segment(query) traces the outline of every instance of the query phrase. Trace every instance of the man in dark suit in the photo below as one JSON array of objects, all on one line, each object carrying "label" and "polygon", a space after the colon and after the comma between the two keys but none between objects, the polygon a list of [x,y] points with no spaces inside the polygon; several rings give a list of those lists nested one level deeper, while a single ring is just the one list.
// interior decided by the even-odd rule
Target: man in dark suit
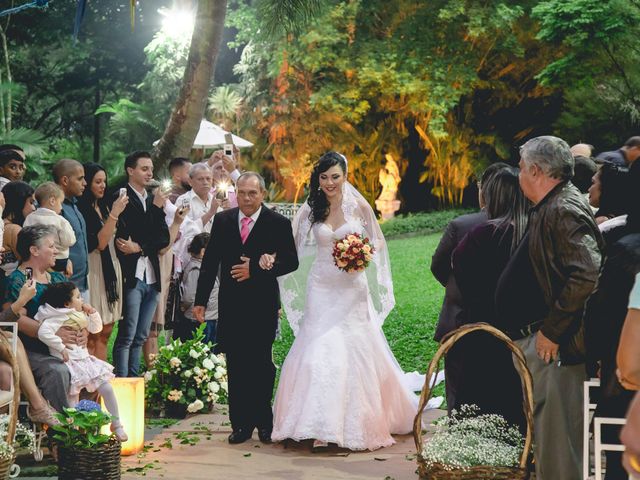
[{"label": "man in dark suit", "polygon": [[[452,271],[451,256],[457,246],[467,233],[477,226],[487,222],[488,218],[484,211],[460,216],[450,222],[441,238],[438,246],[432,257],[431,271],[434,276],[445,288],[445,295],[434,337],[439,343],[443,337],[467,322],[463,300]],[[455,405],[455,396],[457,388],[459,362],[456,353],[463,349],[454,347],[449,352],[445,360],[445,383],[447,404],[451,406]],[[479,183],[479,197],[480,207],[484,209],[484,199],[482,195],[482,187],[495,173],[508,165],[502,162],[496,162],[488,167],[483,174]]]},{"label": "man in dark suit", "polygon": [[275,338],[280,304],[277,277],[298,269],[298,259],[290,221],[283,216],[266,208],[262,203],[266,191],[264,181],[258,173],[246,172],[239,177],[236,184],[238,207],[216,214],[211,232],[211,237],[203,259],[193,312],[199,322],[204,321],[204,312],[216,276],[220,271],[219,312],[216,348],[226,354],[229,382],[229,413],[233,431],[229,438],[229,443],[241,443],[251,438],[254,428],[258,428],[259,440],[270,443],[273,420],[271,401],[275,379],[275,367],[272,361],[272,345]]},{"label": "man in dark suit", "polygon": [[136,151],[125,158],[125,168],[128,178],[127,192],[129,203],[118,219],[116,245],[123,276],[124,290],[123,320],[119,324],[118,334],[114,345],[113,354],[116,377],[133,377],[138,376],[142,347],[149,335],[152,319],[157,305],[161,283],[158,252],[169,244],[169,232],[165,220],[164,205],[166,201],[166,194],[160,190],[153,194],[147,192],[145,188],[153,178],[153,163],[148,152]]}]

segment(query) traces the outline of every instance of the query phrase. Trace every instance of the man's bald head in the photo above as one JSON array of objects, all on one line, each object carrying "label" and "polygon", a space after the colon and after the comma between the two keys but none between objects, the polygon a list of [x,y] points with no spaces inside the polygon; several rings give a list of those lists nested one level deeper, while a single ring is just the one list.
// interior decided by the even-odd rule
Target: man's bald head
[{"label": "man's bald head", "polygon": [[592,156],[593,148],[595,148],[591,145],[583,143],[579,143],[572,146],[570,149],[571,152],[574,157],[579,156],[590,158]]},{"label": "man's bald head", "polygon": [[53,166],[53,176],[55,183],[61,187],[67,198],[78,197],[82,194],[86,185],[84,170],[84,168],[82,164],[76,160],[70,159],[61,159]]}]

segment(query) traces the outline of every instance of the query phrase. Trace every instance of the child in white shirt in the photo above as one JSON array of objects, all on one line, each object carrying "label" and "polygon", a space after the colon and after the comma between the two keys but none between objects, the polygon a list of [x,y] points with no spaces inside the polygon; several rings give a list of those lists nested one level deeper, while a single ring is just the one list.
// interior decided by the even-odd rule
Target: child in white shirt
[{"label": "child in white shirt", "polygon": [[65,196],[61,188],[53,182],[45,182],[36,188],[34,196],[39,205],[38,209],[26,217],[23,226],[24,227],[40,224],[41,225],[51,225],[55,227],[57,231],[57,237],[55,241],[58,252],[54,269],[55,271],[64,272],[68,276],[72,276],[72,267],[69,257],[69,247],[73,246],[76,242],[76,237],[73,228],[69,222],[60,214]]},{"label": "child in white shirt", "polygon": [[113,366],[89,354],[87,347],[73,346],[67,347],[56,333],[61,326],[71,327],[79,331],[85,328],[91,333],[99,333],[102,329],[102,321],[98,312],[88,305],[84,305],[78,289],[73,282],[61,282],[49,285],[42,297],[42,304],[34,318],[41,323],[37,334],[39,339],[48,346],[51,355],[63,360],[66,364],[71,374],[70,389],[68,393],[70,407],[74,407],[78,403],[80,390],[85,389],[90,392],[98,391],[104,400],[107,410],[114,418],[111,425],[112,432],[123,442],[128,438],[119,419],[118,406],[114,391],[109,382],[114,377]]}]

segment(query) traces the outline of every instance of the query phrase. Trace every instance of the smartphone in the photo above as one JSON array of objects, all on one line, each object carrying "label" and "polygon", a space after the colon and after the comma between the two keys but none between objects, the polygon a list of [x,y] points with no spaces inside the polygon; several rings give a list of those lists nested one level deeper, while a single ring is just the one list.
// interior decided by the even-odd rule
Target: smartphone
[{"label": "smartphone", "polygon": [[229,156],[227,157],[233,158],[233,147],[234,147],[232,134],[230,133],[225,133],[225,139],[224,152],[225,156]]},{"label": "smartphone", "polygon": [[26,267],[25,269],[25,273],[26,281],[28,281],[32,280],[33,276],[33,269],[30,267]]},{"label": "smartphone", "polygon": [[121,198],[126,196],[127,194],[127,189],[124,187],[123,187],[119,189],[119,197]]},{"label": "smartphone", "polygon": [[187,198],[183,198],[181,207],[182,209],[189,208],[190,206],[190,200]]}]

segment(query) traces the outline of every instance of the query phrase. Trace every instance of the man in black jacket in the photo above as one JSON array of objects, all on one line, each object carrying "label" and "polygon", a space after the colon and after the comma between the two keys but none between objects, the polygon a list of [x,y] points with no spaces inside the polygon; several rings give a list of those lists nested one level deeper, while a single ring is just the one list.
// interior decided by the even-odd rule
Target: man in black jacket
[{"label": "man in black jacket", "polygon": [[241,443],[251,438],[253,430],[257,427],[260,441],[270,443],[273,419],[271,401],[275,379],[275,368],[272,361],[272,345],[275,338],[280,304],[277,277],[298,269],[298,259],[290,221],[283,216],[266,208],[262,203],[266,191],[263,178],[254,172],[246,172],[239,177],[236,186],[239,207],[216,214],[211,232],[211,237],[203,259],[193,311],[194,317],[201,323],[204,319],[204,313],[216,276],[220,270],[219,309],[217,337],[219,350],[226,354],[229,382],[229,413],[233,431],[229,438],[229,443]]},{"label": "man in black jacket", "polygon": [[116,245],[123,275],[124,291],[123,319],[120,323],[113,353],[116,377],[138,376],[142,347],[148,336],[153,316],[158,300],[160,288],[160,276],[158,252],[169,244],[169,234],[163,209],[166,199],[165,194],[160,190],[154,195],[146,192],[145,186],[153,179],[153,164],[149,153],[136,151],[125,158],[125,168],[128,178],[127,192],[129,203],[118,219]]}]

